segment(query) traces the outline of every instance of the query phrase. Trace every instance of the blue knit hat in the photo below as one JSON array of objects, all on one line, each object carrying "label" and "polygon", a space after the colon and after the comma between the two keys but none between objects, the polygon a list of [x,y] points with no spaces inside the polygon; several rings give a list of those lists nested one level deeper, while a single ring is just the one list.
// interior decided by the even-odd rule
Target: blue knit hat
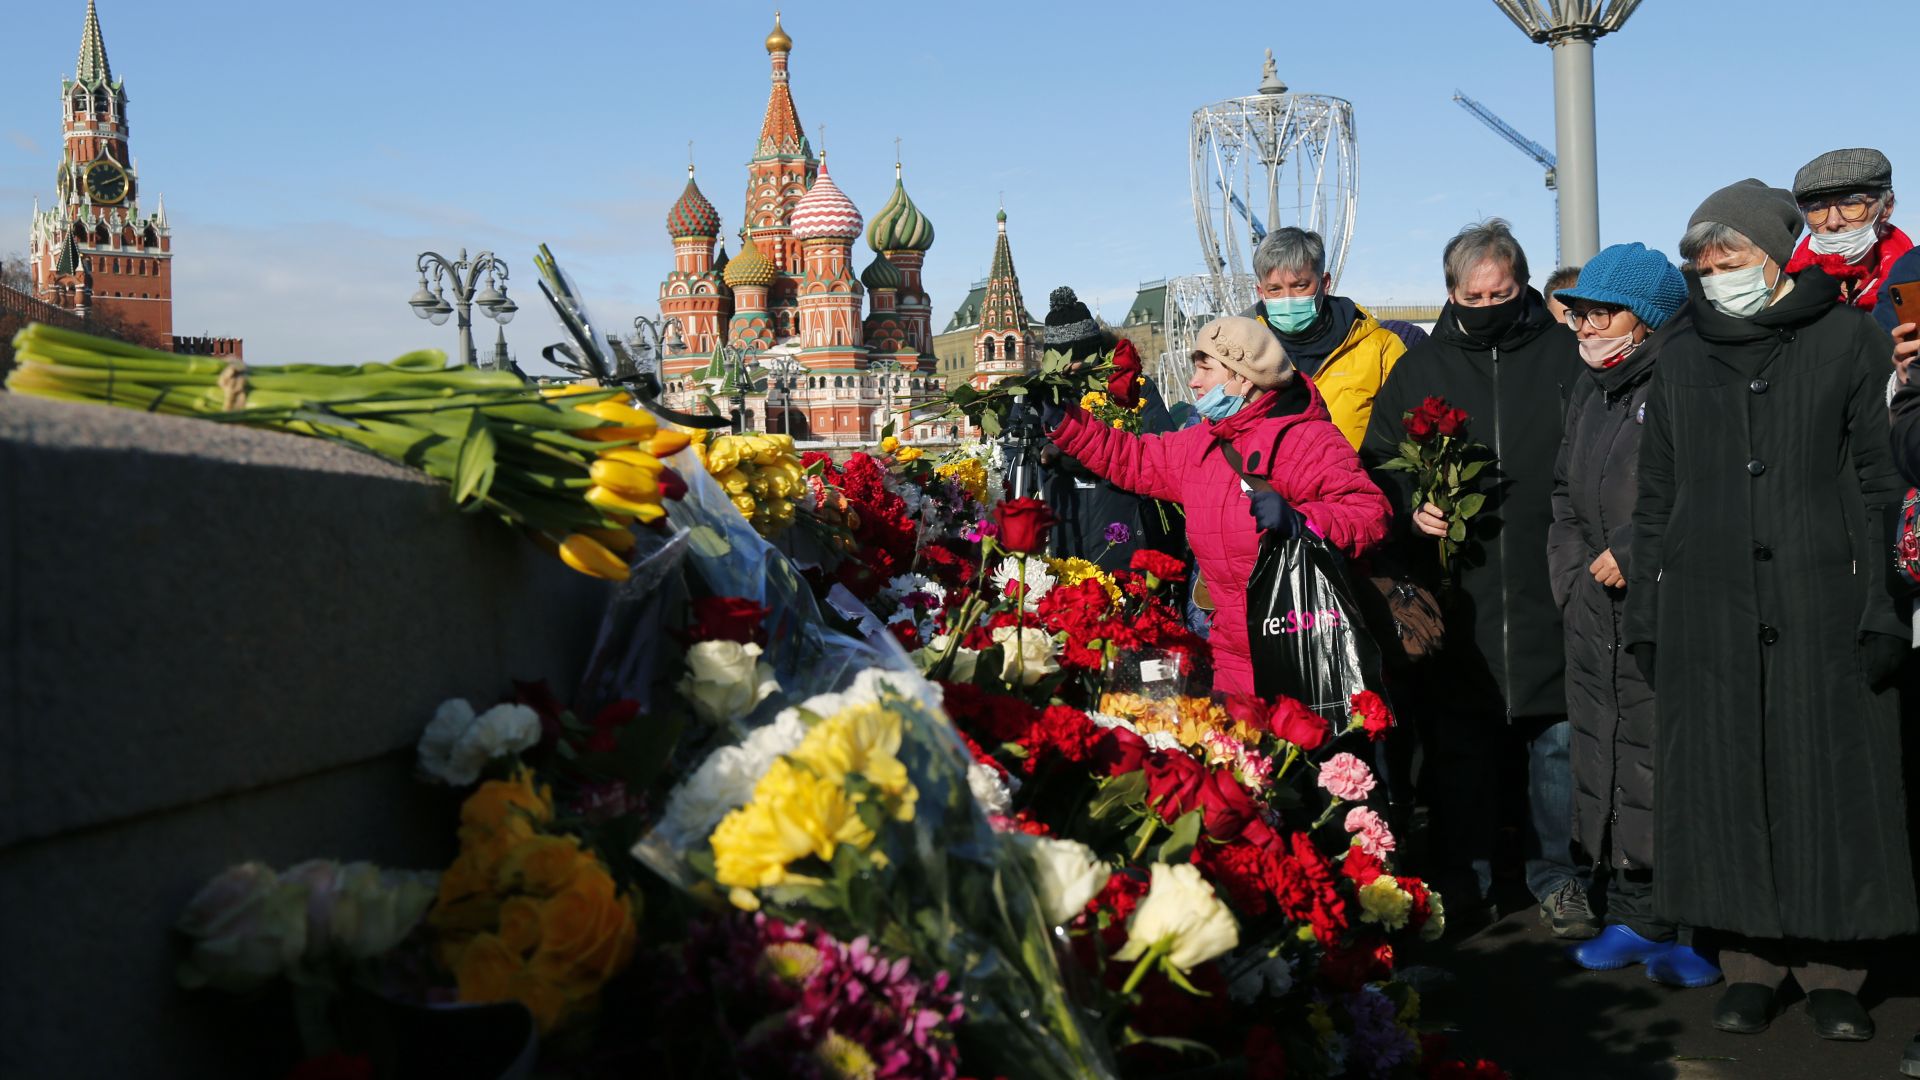
[{"label": "blue knit hat", "polygon": [[1688,291],[1684,278],[1662,253],[1636,242],[1608,246],[1585,263],[1574,287],[1556,291],[1554,296],[1565,305],[1577,300],[1623,307],[1631,311],[1650,329],[1657,329],[1688,300]]}]

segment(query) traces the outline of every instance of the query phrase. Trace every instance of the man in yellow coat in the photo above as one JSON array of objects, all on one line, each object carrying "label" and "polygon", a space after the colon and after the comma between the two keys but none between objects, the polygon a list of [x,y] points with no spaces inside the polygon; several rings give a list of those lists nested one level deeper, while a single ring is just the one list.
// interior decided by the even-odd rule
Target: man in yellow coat
[{"label": "man in yellow coat", "polygon": [[1349,298],[1330,295],[1331,277],[1325,268],[1325,243],[1317,233],[1287,226],[1268,234],[1254,253],[1254,269],[1261,300],[1244,314],[1267,324],[1285,349],[1296,369],[1313,380],[1343,436],[1357,449],[1367,429],[1375,396],[1406,347],[1402,340]]}]

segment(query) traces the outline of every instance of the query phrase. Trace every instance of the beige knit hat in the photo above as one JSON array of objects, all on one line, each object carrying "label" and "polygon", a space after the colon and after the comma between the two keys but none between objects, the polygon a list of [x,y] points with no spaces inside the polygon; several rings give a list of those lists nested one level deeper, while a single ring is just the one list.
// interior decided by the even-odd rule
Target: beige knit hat
[{"label": "beige knit hat", "polygon": [[1246,316],[1230,316],[1213,320],[1201,328],[1196,340],[1194,356],[1206,355],[1249,380],[1258,390],[1274,390],[1287,384],[1294,377],[1294,368],[1282,345],[1261,322]]}]

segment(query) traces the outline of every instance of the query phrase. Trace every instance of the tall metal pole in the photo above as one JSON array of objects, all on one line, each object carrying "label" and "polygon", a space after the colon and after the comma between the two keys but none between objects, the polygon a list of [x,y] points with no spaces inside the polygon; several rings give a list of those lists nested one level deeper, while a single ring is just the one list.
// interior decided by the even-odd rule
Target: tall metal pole
[{"label": "tall metal pole", "polygon": [[1569,34],[1552,42],[1554,69],[1558,200],[1561,262],[1566,265],[1582,265],[1600,250],[1594,62],[1594,39],[1580,34]]}]

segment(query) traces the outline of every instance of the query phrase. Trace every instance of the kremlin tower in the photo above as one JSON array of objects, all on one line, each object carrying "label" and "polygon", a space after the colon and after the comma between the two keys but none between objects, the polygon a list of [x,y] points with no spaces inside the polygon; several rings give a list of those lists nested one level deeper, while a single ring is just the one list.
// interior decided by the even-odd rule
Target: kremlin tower
[{"label": "kremlin tower", "polygon": [[1028,316],[1013,263],[1007,233],[1007,215],[1003,207],[997,214],[997,238],[982,306],[978,331],[975,338],[975,373],[970,383],[977,389],[985,389],[1010,376],[1023,373],[1027,370],[1034,343]]},{"label": "kremlin tower", "polygon": [[[778,15],[765,44],[771,63],[771,90],[748,176],[740,248],[730,260],[713,255],[722,222],[689,173],[687,186],[667,217],[675,248],[675,267],[660,287],[661,316],[679,319],[686,348],[663,359],[668,402],[678,408],[697,408],[709,394],[724,412],[738,390],[750,422],[771,431],[790,430],[797,439],[859,444],[874,442],[892,414],[941,392],[931,353],[931,304],[921,283],[921,266],[934,238],[931,224],[907,196],[897,163],[893,195],[870,225],[816,156],[798,119],[788,76],[792,42]],[[746,352],[753,366],[744,385],[729,371],[723,345]],[[864,229],[875,259],[857,274],[852,250]]]}]

